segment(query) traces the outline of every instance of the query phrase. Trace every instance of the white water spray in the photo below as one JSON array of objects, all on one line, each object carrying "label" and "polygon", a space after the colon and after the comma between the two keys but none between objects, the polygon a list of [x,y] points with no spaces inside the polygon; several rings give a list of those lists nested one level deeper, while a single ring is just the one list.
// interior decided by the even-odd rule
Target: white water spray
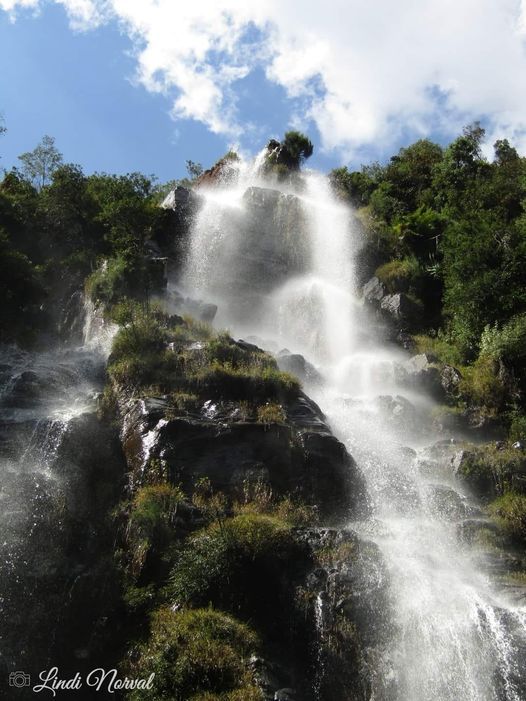
[{"label": "white water spray", "polygon": [[217,324],[227,326],[237,335],[253,334],[271,346],[285,347],[315,363],[327,380],[323,386],[306,388],[327,414],[335,432],[358,462],[366,479],[373,514],[366,522],[349,524],[356,532],[378,544],[389,573],[395,632],[375,661],[378,684],[372,696],[377,701],[521,701],[520,683],[526,675],[520,650],[526,647],[525,609],[512,605],[495,587],[485,572],[479,551],[460,540],[458,533],[464,521],[481,515],[477,505],[455,480],[446,455],[423,448],[438,438],[426,429],[423,417],[433,403],[424,395],[410,395],[398,385],[394,369],[402,352],[385,348],[375,337],[374,328],[356,295],[353,262],[359,243],[353,233],[351,212],[333,198],[322,176],[306,175],[306,187],[295,197],[261,181],[256,170],[243,166],[235,186],[202,193],[205,201],[195,223],[184,284],[189,292],[221,305]]}]

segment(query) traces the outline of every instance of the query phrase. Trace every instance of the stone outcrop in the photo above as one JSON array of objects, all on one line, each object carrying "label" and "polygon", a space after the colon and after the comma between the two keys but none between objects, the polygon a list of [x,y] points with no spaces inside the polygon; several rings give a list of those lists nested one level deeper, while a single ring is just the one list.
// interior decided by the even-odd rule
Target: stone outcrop
[{"label": "stone outcrop", "polygon": [[393,330],[393,338],[401,331],[411,330],[419,326],[422,320],[422,306],[416,301],[404,292],[389,293],[386,287],[375,275],[361,288],[364,301],[377,315],[391,326]]},{"label": "stone outcrop", "polygon": [[235,183],[239,175],[239,170],[236,166],[238,159],[237,157],[230,157],[226,156],[218,161],[212,168],[205,170],[196,180],[194,184],[196,189],[205,188],[212,188],[220,186],[231,185]]},{"label": "stone outcrop", "polygon": [[293,374],[302,382],[317,384],[322,383],[322,377],[318,370],[300,354],[296,354],[290,353],[285,350],[281,350],[276,359],[280,370]]},{"label": "stone outcrop", "polygon": [[199,412],[176,415],[165,397],[123,399],[121,403],[122,421],[121,439],[128,465],[131,489],[156,481],[163,475],[173,484],[180,484],[189,492],[200,478],[207,477],[214,488],[234,497],[240,493],[246,481],[258,481],[270,487],[274,494],[288,494],[318,507],[323,518],[339,520],[353,514],[363,514],[367,508],[364,483],[354,461],[345,448],[331,433],[319,408],[303,394],[286,406],[287,422],[266,424],[245,421],[240,418],[238,405],[231,402],[203,402]]}]

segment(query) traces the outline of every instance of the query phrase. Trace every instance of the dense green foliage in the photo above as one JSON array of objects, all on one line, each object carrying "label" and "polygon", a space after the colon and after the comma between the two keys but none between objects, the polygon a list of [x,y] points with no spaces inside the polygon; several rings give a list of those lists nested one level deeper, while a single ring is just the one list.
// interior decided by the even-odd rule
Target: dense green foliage
[{"label": "dense green foliage", "polygon": [[[86,176],[78,165],[64,164],[51,139],[21,158],[25,165],[23,173],[15,169],[5,174],[0,184],[0,238],[3,298],[11,301],[0,309],[0,333],[5,340],[30,341],[33,332],[46,326],[51,327],[60,308],[74,291],[82,287],[88,275],[88,289],[94,298],[110,304],[125,296],[145,298],[154,290],[155,281],[147,264],[145,244],[149,241],[162,243],[172,235],[171,212],[159,208],[156,190],[151,180],[137,173],[124,176],[101,174]],[[100,268],[102,260],[108,261]]]},{"label": "dense green foliage", "polygon": [[154,673],[153,689],[133,691],[129,697],[132,701],[146,699],[157,701],[168,699],[175,701],[262,701],[263,696],[247,666],[247,659],[258,650],[258,639],[250,628],[225,613],[208,609],[199,609],[175,612],[169,606],[156,610],[152,617],[151,636],[140,652],[140,656],[133,669],[134,676],[147,679]]},{"label": "dense green foliage", "polygon": [[[481,336],[486,325],[501,324],[526,310],[525,282],[526,236],[523,204],[526,197],[526,164],[506,140],[495,143],[494,162],[487,161],[480,150],[485,131],[477,123],[465,129],[463,134],[445,149],[424,139],[402,150],[384,166],[366,166],[359,172],[350,172],[344,167],[331,172],[331,180],[336,191],[359,208],[366,208],[369,217],[362,214],[367,242],[365,255],[371,274],[379,264],[401,265],[411,260],[413,272],[417,264],[423,277],[420,295],[426,306],[428,327],[446,331],[466,358],[475,357],[479,349]],[[379,272],[385,274],[386,268],[382,267]]]},{"label": "dense green foliage", "polygon": [[212,525],[192,538],[175,566],[172,579],[172,591],[174,600],[183,603],[192,602],[198,605],[207,605],[210,601],[216,606],[230,610],[254,610],[255,602],[245,601],[258,591],[260,578],[265,576],[267,589],[271,587],[270,577],[273,572],[277,575],[276,567],[295,547],[288,524],[275,516],[245,513]]},{"label": "dense green foliage", "polygon": [[345,168],[335,169],[330,175],[334,191],[357,207],[357,217],[363,230],[365,243],[359,263],[363,281],[375,273],[391,292],[405,292],[424,303],[424,311],[416,339],[419,349],[434,352],[441,361],[464,366],[463,399],[468,403],[478,403],[494,413],[506,414],[509,424],[513,415],[523,412],[526,400],[526,375],[524,367],[524,315],[526,311],[526,162],[505,139],[494,143],[494,161],[488,161],[481,150],[485,131],[476,123],[465,128],[462,135],[445,148],[424,139],[402,150],[384,166],[375,164],[352,173]]},{"label": "dense green foliage", "polygon": [[310,140],[303,134],[297,131],[288,131],[285,134],[282,144],[284,148],[288,153],[296,168],[299,168],[302,163],[312,155],[313,151],[313,146]]}]

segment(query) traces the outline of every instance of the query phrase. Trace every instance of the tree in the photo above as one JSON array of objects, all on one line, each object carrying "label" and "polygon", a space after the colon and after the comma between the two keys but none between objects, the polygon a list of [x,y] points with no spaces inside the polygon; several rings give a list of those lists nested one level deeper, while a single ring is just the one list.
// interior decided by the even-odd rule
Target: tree
[{"label": "tree", "polygon": [[186,160],[186,169],[191,180],[195,180],[203,174],[203,166],[199,163],[194,162],[191,160]]},{"label": "tree", "polygon": [[290,131],[285,133],[284,139],[282,145],[289,155],[295,169],[299,169],[300,165],[313,154],[313,145],[307,136],[297,131]]},{"label": "tree", "polygon": [[34,183],[38,189],[41,189],[47,184],[54,172],[63,162],[62,155],[55,146],[55,140],[52,136],[45,135],[40,143],[33,151],[25,153],[19,156],[19,160],[22,162],[24,175]]},{"label": "tree", "polygon": [[5,120],[3,114],[0,113],[0,135],[4,134],[7,130],[6,126],[5,125]]}]

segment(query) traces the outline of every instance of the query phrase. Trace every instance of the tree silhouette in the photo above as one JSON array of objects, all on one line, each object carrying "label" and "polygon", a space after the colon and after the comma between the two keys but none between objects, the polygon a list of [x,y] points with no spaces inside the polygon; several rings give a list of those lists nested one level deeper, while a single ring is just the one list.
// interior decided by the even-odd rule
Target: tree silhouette
[{"label": "tree silhouette", "polygon": [[54,172],[63,162],[62,155],[55,146],[55,140],[52,136],[45,135],[40,143],[33,151],[24,153],[18,157],[23,165],[22,171],[26,177],[32,181],[39,190],[48,183]]}]

